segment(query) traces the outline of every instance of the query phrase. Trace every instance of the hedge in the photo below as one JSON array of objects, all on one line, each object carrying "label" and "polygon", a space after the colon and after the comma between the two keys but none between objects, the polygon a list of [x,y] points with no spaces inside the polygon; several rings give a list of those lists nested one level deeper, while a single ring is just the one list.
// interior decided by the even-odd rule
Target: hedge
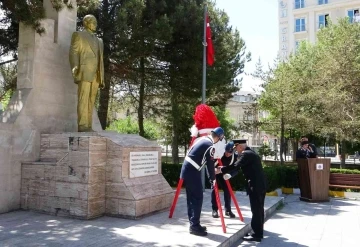
[{"label": "hedge", "polygon": [[[281,187],[292,188],[299,188],[298,174],[298,170],[297,166],[292,165],[288,166],[284,165],[285,166],[264,166],[264,171],[266,179],[267,185],[267,193]],[[176,187],[178,182],[182,164],[168,164],[162,163],[162,173],[167,181],[172,187]],[[233,190],[240,191],[245,191],[246,182],[241,171],[239,174],[235,177],[230,180]],[[330,170],[331,173],[354,174],[360,174],[360,171],[358,170],[338,169],[332,168]],[[210,188],[209,180],[206,180],[205,188]]]}]

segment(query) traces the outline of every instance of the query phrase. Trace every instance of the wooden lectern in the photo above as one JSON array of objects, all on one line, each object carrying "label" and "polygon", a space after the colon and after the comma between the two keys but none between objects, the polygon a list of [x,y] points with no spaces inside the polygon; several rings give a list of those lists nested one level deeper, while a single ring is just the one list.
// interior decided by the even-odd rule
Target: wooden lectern
[{"label": "wooden lectern", "polygon": [[308,159],[297,159],[299,175],[299,184],[301,193],[300,200],[310,202],[322,202],[329,201],[329,195],[328,197],[329,189],[330,165],[330,159],[310,158]]}]

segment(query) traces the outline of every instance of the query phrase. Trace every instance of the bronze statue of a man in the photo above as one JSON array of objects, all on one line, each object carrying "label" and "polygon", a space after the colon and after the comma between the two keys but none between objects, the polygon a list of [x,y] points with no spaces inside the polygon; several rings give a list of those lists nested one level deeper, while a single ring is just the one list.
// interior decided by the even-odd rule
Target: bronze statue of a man
[{"label": "bronze statue of a man", "polygon": [[103,41],[95,35],[97,24],[96,18],[92,15],[86,15],[83,20],[83,24],[85,29],[84,31],[74,32],[72,36],[69,58],[75,84],[78,84],[78,103],[77,107],[78,121],[78,132],[92,132],[92,115],[97,92],[100,85],[101,89],[104,85],[104,75],[103,52]]}]

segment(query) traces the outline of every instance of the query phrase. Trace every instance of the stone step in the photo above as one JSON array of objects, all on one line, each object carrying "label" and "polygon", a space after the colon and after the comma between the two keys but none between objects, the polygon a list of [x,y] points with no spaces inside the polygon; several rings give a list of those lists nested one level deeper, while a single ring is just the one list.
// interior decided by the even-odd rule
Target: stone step
[{"label": "stone step", "polygon": [[[22,179],[23,181],[34,180],[42,180],[46,179],[48,180],[52,177],[53,177],[55,172],[56,162],[22,162],[22,172],[21,170],[22,175]],[[22,182],[22,187],[24,187],[24,185]]]},{"label": "stone step", "polygon": [[43,134],[41,135],[40,148],[40,161],[45,162],[49,162],[54,161],[56,162],[62,159],[68,154],[68,147],[69,139],[68,135],[58,134]]},{"label": "stone step", "polygon": [[[41,134],[41,138],[40,143],[41,143],[40,150],[40,161],[58,161],[63,159],[68,155],[70,147],[71,148],[75,149],[80,147],[82,149],[88,149],[88,142],[84,141],[84,140],[91,138],[89,137],[98,136],[98,132],[67,132],[69,133],[46,134]],[[79,142],[79,137],[83,140]]]},{"label": "stone step", "polygon": [[36,162],[22,162],[22,165],[45,165],[54,166],[56,165],[56,161],[38,161]]}]

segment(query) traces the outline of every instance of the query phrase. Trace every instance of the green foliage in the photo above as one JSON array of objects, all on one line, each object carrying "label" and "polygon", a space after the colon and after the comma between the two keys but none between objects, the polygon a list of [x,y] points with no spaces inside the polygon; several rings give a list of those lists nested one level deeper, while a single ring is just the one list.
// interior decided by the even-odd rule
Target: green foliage
[{"label": "green foliage", "polygon": [[6,109],[9,102],[11,98],[13,92],[11,91],[13,90],[10,90],[6,92],[3,96],[0,101],[0,103],[2,106],[2,110],[5,110]]},{"label": "green foliage", "polygon": [[317,43],[313,44],[302,42],[297,52],[286,61],[278,64],[273,71],[273,76],[264,84],[265,91],[260,100],[260,104],[263,109],[269,111],[273,118],[279,121],[283,117],[287,128],[291,127],[303,133],[312,134],[320,136],[335,136],[339,142],[345,139],[356,140],[360,139],[360,134],[358,130],[360,125],[359,88],[357,82],[360,75],[360,46],[359,39],[360,25],[352,24],[346,18],[339,20],[338,24],[329,23],[329,25],[318,32]]},{"label": "green foliage", "polygon": [[178,183],[180,176],[181,169],[182,165],[180,164],[170,164],[162,163],[162,174],[171,187],[176,187]]},{"label": "green foliage", "polygon": [[[177,160],[178,152],[177,154],[178,147],[185,139],[179,139],[180,135],[186,134],[188,140],[190,139],[188,130],[193,123],[192,116],[196,106],[201,102],[202,80],[202,68],[203,46],[201,45],[203,41],[203,26],[204,22],[203,11],[204,10],[203,1],[197,1],[193,0],[185,2],[170,0],[167,2],[169,7],[167,14],[170,18],[170,24],[172,28],[172,37],[170,42],[165,45],[164,62],[170,66],[166,72],[168,76],[166,96],[169,101],[170,110],[165,117],[169,129],[171,129],[172,145],[172,157]],[[211,106],[217,106],[224,107],[232,95],[230,95],[238,89],[233,85],[233,79],[243,72],[245,64],[250,58],[250,54],[246,52],[246,46],[238,31],[233,29],[229,24],[229,18],[225,12],[215,8],[215,4],[211,1],[208,6],[211,22],[212,38],[216,53],[215,57],[216,61],[212,67],[207,66],[207,80],[206,103]]]},{"label": "green foliage", "polygon": [[335,173],[348,174],[360,174],[360,170],[350,169],[343,169],[331,168],[331,173]]},{"label": "green foliage", "polygon": [[215,113],[219,121],[221,126],[224,130],[225,132],[225,136],[226,140],[230,140],[238,136],[240,130],[239,129],[235,124],[235,120],[230,117],[230,113],[224,107],[216,106],[218,107],[213,107]]},{"label": "green foliage", "polygon": [[[116,131],[119,133],[128,134],[139,134],[139,129],[137,121],[131,118],[132,117],[127,117],[126,119],[122,119],[114,121],[111,124],[107,129],[107,130],[111,130]],[[160,138],[160,134],[159,126],[155,122],[150,120],[146,120],[144,125],[145,129],[145,135],[144,137],[151,140],[155,140]]]},{"label": "green foliage", "polygon": [[[264,171],[266,179],[267,187],[267,192],[275,191],[275,189],[283,187],[288,188],[299,188],[298,171],[297,166],[264,166]],[[172,187],[176,187],[178,182],[182,164],[168,164],[162,163],[162,172],[165,178]],[[234,191],[244,191],[246,188],[246,182],[241,171],[239,174],[230,180],[230,182]],[[360,174],[359,170],[336,169],[330,168],[331,173],[356,174]],[[209,189],[210,185],[208,181],[206,183],[206,188]]]},{"label": "green foliage", "polygon": [[266,188],[267,192],[273,191],[274,190],[278,188],[281,183],[280,181],[281,177],[279,176],[278,169],[279,171],[278,167],[264,167],[264,172],[267,186]]},{"label": "green foliage", "polygon": [[265,144],[261,144],[263,145],[259,148],[258,152],[261,157],[264,156],[266,160],[266,157],[269,156],[275,155],[275,152],[271,150],[272,149],[268,146],[270,145]]},{"label": "green foliage", "polygon": [[[257,77],[261,74],[265,81],[264,86],[265,91],[259,101],[260,107],[270,113],[271,117],[267,120],[267,124],[275,126],[274,130],[280,133],[281,137],[285,139],[285,133],[289,128],[297,130],[297,133],[310,134],[323,138],[327,136],[345,145],[344,141],[360,141],[360,90],[358,83],[360,72],[360,26],[354,23],[349,23],[348,18],[340,19],[337,24],[330,23],[326,28],[322,28],[317,34],[317,43],[302,42],[296,53],[291,55],[287,61],[278,62],[265,73],[257,73]],[[347,148],[342,148],[343,155]]]},{"label": "green foliage", "polygon": [[[114,105],[112,101],[114,98],[120,102],[126,97],[137,114],[139,133],[145,136],[146,120],[154,118],[161,122],[163,131],[161,140],[165,134],[167,140],[171,140],[174,159],[178,158],[177,147],[188,145],[190,138],[189,129],[193,123],[192,116],[196,106],[201,102],[202,88],[202,80],[204,5],[204,1],[196,0],[183,1],[167,0],[78,0],[78,28],[81,28],[81,20],[84,14],[92,13],[98,18],[98,34],[104,42],[105,88],[100,91],[98,111],[101,124],[105,128],[108,124],[108,109]],[[223,110],[227,102],[238,88],[233,85],[233,80],[244,72],[245,63],[251,59],[251,54],[247,51],[245,42],[241,37],[239,32],[230,25],[228,15],[222,10],[216,8],[215,1],[207,1],[211,22],[212,38],[215,50],[215,64],[211,67],[207,66],[207,81],[206,104],[219,108],[219,115],[222,125],[226,126],[227,136],[232,138],[234,130],[233,125]],[[36,29],[40,34],[43,30],[39,22],[45,15],[41,0],[16,1],[2,1],[1,9],[6,13],[2,23],[10,27],[0,32],[0,46],[6,55],[11,53],[17,60],[18,29],[20,21]],[[50,0],[57,10],[69,6],[69,1],[57,0]]]},{"label": "green foliage", "polygon": [[5,109],[12,95],[12,94],[16,88],[16,81],[17,71],[16,64],[11,63],[9,64],[0,65],[0,103],[2,104],[3,108],[4,109]]}]

